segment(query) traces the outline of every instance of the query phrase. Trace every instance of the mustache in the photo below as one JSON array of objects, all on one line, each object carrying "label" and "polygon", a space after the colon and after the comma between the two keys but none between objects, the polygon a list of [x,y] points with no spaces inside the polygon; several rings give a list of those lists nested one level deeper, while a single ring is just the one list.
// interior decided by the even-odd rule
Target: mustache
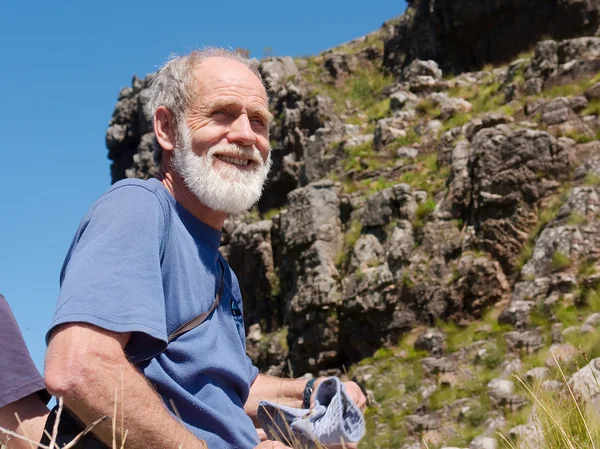
[{"label": "mustache", "polygon": [[258,149],[254,148],[242,147],[236,144],[226,144],[220,143],[214,145],[208,149],[207,156],[212,158],[217,154],[221,154],[231,156],[236,156],[247,159],[252,162],[260,166],[264,165],[264,161]]}]

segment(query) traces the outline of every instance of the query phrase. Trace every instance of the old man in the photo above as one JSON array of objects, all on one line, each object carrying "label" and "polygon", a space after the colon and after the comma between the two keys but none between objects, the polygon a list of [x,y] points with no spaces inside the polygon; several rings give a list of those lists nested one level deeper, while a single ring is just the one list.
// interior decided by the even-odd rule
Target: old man
[{"label": "old man", "polygon": [[[260,375],[246,355],[242,300],[237,278],[218,251],[222,226],[227,215],[249,209],[259,198],[270,167],[269,124],[272,119],[260,74],[248,59],[223,49],[208,49],[170,60],[158,73],[149,90],[149,106],[160,157],[160,178],[144,181],[132,179],[118,182],[95,203],[79,225],[61,273],[61,290],[48,341],[45,380],[50,393],[63,397],[67,408],[85,425],[105,415],[113,416],[117,393],[118,427],[127,429],[127,448],[206,448],[215,449],[269,447],[280,443],[261,442],[255,428],[258,401],[264,399],[300,408],[307,391],[305,380],[286,380]],[[113,423],[105,421],[93,430],[100,441],[112,445]],[[356,384],[348,382],[346,390],[362,409],[366,400]],[[117,431],[117,445],[122,437]]]}]

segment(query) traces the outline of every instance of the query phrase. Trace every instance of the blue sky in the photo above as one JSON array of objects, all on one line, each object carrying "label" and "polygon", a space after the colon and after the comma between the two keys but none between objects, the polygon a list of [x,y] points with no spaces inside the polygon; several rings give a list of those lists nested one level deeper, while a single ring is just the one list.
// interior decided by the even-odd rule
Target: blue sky
[{"label": "blue sky", "polygon": [[367,1],[341,0],[289,2],[268,0],[253,2],[235,0],[226,2],[129,2],[106,0],[99,2],[51,1],[24,1],[3,4],[0,20],[0,89],[3,106],[0,110],[0,130],[2,134],[0,189],[0,289],[13,309],[37,366],[42,369],[45,348],[44,335],[50,323],[59,289],[58,280],[62,262],[79,221],[90,206],[110,185],[109,165],[104,137],[119,90],[129,85],[133,74],[141,76],[154,71],[172,53],[180,53],[207,45],[248,48],[253,56],[261,58],[265,48],[270,47],[275,55],[301,56],[315,54],[376,29],[386,20],[401,14],[407,5],[404,1],[390,0]]}]

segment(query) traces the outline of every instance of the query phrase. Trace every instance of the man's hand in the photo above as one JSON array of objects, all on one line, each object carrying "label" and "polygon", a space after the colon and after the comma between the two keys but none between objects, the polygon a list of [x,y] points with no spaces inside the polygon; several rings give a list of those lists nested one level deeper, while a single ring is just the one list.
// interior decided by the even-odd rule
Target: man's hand
[{"label": "man's hand", "polygon": [[[343,383],[347,394],[360,409],[363,413],[365,409],[367,404],[367,400],[360,387],[358,384],[352,381],[348,381]],[[319,377],[315,382],[313,389],[313,394],[311,397],[311,409],[314,404],[314,393],[320,383],[328,378],[323,377]]]},{"label": "man's hand", "polygon": [[292,449],[278,441],[268,440],[266,440],[257,445],[254,449]]}]

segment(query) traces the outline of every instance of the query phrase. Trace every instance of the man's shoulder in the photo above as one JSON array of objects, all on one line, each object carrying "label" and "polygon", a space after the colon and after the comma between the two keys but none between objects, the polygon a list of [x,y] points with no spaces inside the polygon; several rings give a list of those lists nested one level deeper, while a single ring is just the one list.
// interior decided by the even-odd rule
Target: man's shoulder
[{"label": "man's shoulder", "polygon": [[81,221],[78,234],[86,230],[91,222],[101,225],[101,229],[105,229],[107,223],[111,223],[121,230],[125,226],[128,230],[133,225],[141,223],[151,224],[158,223],[161,227],[170,214],[169,195],[162,183],[155,179],[144,180],[136,179],[124,179],[114,184],[101,196],[96,200]]},{"label": "man's shoulder", "polygon": [[134,178],[127,178],[114,183],[105,194],[106,195],[118,191],[133,196],[142,196],[144,191],[149,192],[158,197],[162,197],[167,191],[160,181],[154,178],[145,180]]},{"label": "man's shoulder", "polygon": [[128,209],[132,208],[142,210],[152,207],[158,208],[159,206],[165,211],[168,207],[168,193],[162,183],[154,178],[146,180],[132,178],[128,178],[117,182],[110,187],[96,202],[92,210],[102,204],[110,203],[118,209]]}]

